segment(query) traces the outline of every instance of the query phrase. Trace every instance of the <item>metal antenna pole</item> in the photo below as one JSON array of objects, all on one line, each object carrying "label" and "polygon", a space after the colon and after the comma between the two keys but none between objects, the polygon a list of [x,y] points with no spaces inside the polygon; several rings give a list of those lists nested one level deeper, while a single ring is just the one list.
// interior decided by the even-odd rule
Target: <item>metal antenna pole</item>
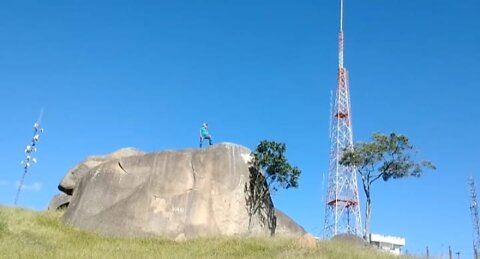
[{"label": "metal antenna pole", "polygon": [[340,3],[340,32],[343,32],[343,0],[341,0]]},{"label": "metal antenna pole", "polygon": [[339,62],[339,68],[343,68],[344,66],[344,46],[343,27],[343,0],[340,0],[340,23],[339,42],[339,55],[338,60],[339,58],[338,64]]},{"label": "metal antenna pole", "polygon": [[43,117],[44,110],[45,109],[41,108],[39,116],[37,120],[37,122],[40,126],[41,122],[41,121]]},{"label": "metal antenna pole", "polygon": [[479,251],[480,253],[480,227],[478,207],[478,206],[475,183],[473,177],[470,177],[468,181],[470,189],[470,208],[472,220],[473,228],[473,242],[474,258],[476,259],[480,258]]},{"label": "metal antenna pole", "polygon": [[23,186],[24,180],[30,166],[37,162],[37,160],[34,156],[37,150],[37,143],[39,140],[40,136],[44,131],[44,130],[41,126],[41,121],[43,114],[43,109],[42,107],[38,120],[33,124],[34,130],[33,136],[31,142],[31,143],[27,145],[24,151],[25,155],[24,159],[21,163],[23,166],[24,171],[21,177],[14,201],[14,205],[16,206],[18,202],[19,196]]},{"label": "metal antenna pole", "polygon": [[325,214],[324,235],[327,239],[339,234],[349,234],[358,236],[362,236],[362,231],[358,190],[356,174],[356,168],[351,166],[347,167],[339,164],[345,150],[353,149],[353,138],[351,118],[350,96],[349,94],[348,73],[343,64],[343,0],[340,0],[340,21],[339,44],[339,65],[337,77],[337,86],[335,98],[331,116],[330,143],[331,141],[328,183],[328,188],[326,198]]}]

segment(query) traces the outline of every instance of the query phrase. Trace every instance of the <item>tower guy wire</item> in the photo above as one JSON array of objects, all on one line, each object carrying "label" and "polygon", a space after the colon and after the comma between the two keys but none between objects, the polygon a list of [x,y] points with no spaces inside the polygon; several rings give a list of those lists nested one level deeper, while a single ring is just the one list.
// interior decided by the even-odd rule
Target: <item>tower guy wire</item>
[{"label": "tower guy wire", "polygon": [[359,199],[356,172],[356,168],[349,166],[344,166],[340,164],[344,151],[353,149],[353,140],[349,89],[348,78],[348,73],[344,66],[343,6],[343,0],[340,0],[340,21],[339,44],[338,62],[337,87],[335,96],[331,110],[330,147],[329,173],[327,183],[328,185],[326,197],[324,229],[324,237],[330,238],[340,234],[348,234],[358,236],[362,236],[362,230]]},{"label": "tower guy wire", "polygon": [[44,131],[41,125],[41,121],[43,114],[43,108],[40,113],[39,117],[33,126],[34,128],[33,136],[30,143],[26,145],[24,152],[26,157],[20,162],[23,166],[23,171],[18,187],[15,197],[14,204],[16,207],[17,205],[20,193],[22,189],[26,174],[28,173],[28,169],[34,164],[37,163],[37,159],[34,155],[36,154],[37,150],[37,144],[40,138],[40,136]]}]

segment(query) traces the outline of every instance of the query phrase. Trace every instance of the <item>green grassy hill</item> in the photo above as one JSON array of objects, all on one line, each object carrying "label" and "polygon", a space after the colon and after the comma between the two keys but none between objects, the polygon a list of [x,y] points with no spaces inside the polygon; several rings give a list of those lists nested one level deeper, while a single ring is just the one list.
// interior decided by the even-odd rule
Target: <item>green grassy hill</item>
[{"label": "green grassy hill", "polygon": [[91,233],[84,232],[62,224],[60,220],[61,212],[38,212],[30,210],[0,206],[0,258],[297,258],[360,258],[399,258],[382,252],[345,243],[330,241],[319,241],[315,247],[307,247],[296,239],[274,238],[216,238],[200,239],[178,242],[156,238],[124,238],[106,237]]}]

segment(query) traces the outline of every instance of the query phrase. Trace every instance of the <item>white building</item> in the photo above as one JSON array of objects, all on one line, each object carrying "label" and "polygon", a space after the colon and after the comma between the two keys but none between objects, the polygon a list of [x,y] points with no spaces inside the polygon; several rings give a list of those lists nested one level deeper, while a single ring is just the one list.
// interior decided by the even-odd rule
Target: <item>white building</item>
[{"label": "white building", "polygon": [[401,253],[401,248],[406,245],[405,244],[405,238],[400,237],[388,236],[377,234],[370,234],[370,243],[374,246],[378,248],[389,252],[396,255],[400,255]]}]

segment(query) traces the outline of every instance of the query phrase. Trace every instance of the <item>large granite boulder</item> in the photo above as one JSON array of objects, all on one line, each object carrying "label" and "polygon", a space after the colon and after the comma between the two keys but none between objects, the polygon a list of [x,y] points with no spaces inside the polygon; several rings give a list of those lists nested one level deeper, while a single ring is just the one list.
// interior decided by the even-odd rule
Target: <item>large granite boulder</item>
[{"label": "large granite boulder", "polygon": [[[231,144],[220,144],[203,149],[191,149],[176,151],[166,151],[146,154],[138,150],[122,151],[123,155],[111,155],[84,161],[69,171],[60,184],[59,189],[70,195],[68,206],[63,218],[65,222],[79,228],[109,235],[146,236],[152,235],[175,239],[181,239],[206,236],[230,235],[270,235],[269,225],[258,219],[258,215],[250,215],[247,206],[247,190],[250,174],[249,167],[250,151],[242,146]],[[277,220],[277,234],[301,236],[305,233],[304,229],[280,211],[276,210]]]},{"label": "large granite boulder", "polygon": [[134,148],[124,148],[119,150],[108,155],[100,156],[91,156],[86,159],[78,164],[74,168],[70,169],[61,181],[58,187],[60,191],[61,191],[68,195],[72,195],[74,189],[76,185],[81,179],[85,174],[93,168],[107,161],[111,160],[118,159],[130,156],[146,154],[144,152]]},{"label": "large granite boulder", "polygon": [[99,165],[103,163],[111,160],[118,159],[130,156],[139,155],[145,154],[145,152],[139,150],[131,147],[123,148],[112,153],[107,155],[94,156],[90,156],[85,159],[68,171],[63,178],[59,184],[58,189],[62,192],[55,195],[51,200],[48,206],[48,210],[63,210],[67,208],[70,202],[73,193],[75,188],[78,184],[84,175],[86,175],[90,170]]}]

